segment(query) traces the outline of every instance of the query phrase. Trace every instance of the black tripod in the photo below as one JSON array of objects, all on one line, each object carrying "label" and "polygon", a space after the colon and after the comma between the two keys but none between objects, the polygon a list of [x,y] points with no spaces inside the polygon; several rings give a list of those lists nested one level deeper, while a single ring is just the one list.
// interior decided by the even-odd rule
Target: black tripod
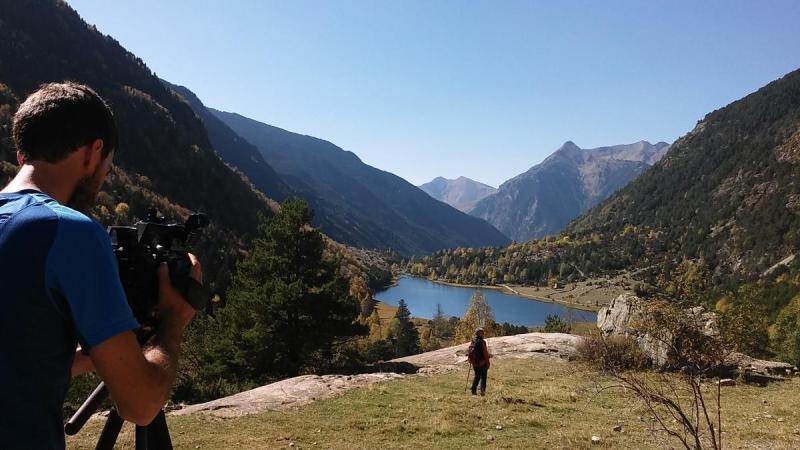
[{"label": "black tripod", "polygon": [[[172,444],[167,425],[163,408],[148,426],[136,426],[135,437],[135,450],[172,450]],[[94,391],[81,406],[65,425],[65,434],[73,435],[79,432],[91,415],[108,395],[105,384],[101,382]],[[113,407],[108,416],[95,448],[97,450],[113,450],[124,421]]]},{"label": "black tripod", "polygon": [[[135,437],[135,450],[172,450],[173,448],[166,421],[163,408],[148,426],[136,426]],[[74,435],[79,432],[91,416],[108,396],[108,391],[104,382],[101,382],[78,409],[64,426],[65,434]],[[124,421],[114,407],[110,411],[98,440],[95,450],[113,450]],[[137,338],[140,344],[148,341],[155,333],[151,327],[139,329],[137,333]]]}]

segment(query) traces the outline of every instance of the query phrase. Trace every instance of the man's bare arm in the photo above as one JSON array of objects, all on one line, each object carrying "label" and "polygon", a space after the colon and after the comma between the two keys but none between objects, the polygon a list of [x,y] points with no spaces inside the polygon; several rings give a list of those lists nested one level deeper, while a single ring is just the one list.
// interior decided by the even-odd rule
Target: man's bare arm
[{"label": "man's bare arm", "polygon": [[[103,379],[120,414],[126,420],[141,425],[148,425],[167,401],[176,376],[178,357],[184,329],[194,316],[194,310],[171,285],[166,265],[159,268],[159,309],[161,317],[161,324],[152,342],[143,350],[139,345],[133,332],[120,333],[95,347],[90,352],[91,359],[98,375]],[[200,282],[202,279],[199,264],[192,255],[192,276]]]}]

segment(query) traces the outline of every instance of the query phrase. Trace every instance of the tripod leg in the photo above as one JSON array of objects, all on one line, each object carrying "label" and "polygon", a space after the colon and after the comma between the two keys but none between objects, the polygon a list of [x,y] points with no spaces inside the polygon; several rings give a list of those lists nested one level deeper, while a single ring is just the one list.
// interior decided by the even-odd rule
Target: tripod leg
[{"label": "tripod leg", "polygon": [[148,427],[148,436],[149,450],[172,450],[173,448],[164,412],[162,409]]},{"label": "tripod leg", "polygon": [[148,426],[141,426],[137,425],[135,428],[135,450],[148,450],[149,446],[148,437]]},{"label": "tripod leg", "polygon": [[117,439],[123,423],[123,421],[115,409],[111,409],[111,410],[98,440],[95,450],[112,450]]}]

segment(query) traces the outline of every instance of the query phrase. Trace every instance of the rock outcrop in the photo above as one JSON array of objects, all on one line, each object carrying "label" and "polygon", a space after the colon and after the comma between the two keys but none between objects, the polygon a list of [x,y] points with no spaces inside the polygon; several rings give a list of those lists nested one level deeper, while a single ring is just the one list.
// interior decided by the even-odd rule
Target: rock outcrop
[{"label": "rock outcrop", "polygon": [[[576,347],[581,338],[574,335],[558,333],[528,333],[519,335],[488,338],[487,343],[490,352],[494,358],[523,358],[544,357],[571,360],[577,355]],[[466,361],[466,354],[469,343],[459,345],[421,354],[396,359],[392,361],[407,362],[421,367],[421,372],[427,372],[433,369],[440,369],[444,367],[457,365]]]},{"label": "rock outcrop", "polygon": [[[351,375],[309,375],[296,377],[267,385],[231,396],[200,404],[188,406],[171,413],[178,415],[197,413],[207,413],[222,417],[235,417],[263,412],[269,410],[282,410],[307,404],[315,401],[332,397],[348,390],[368,386],[376,383],[400,379],[411,376],[392,372]],[[538,357],[556,360],[568,360],[574,358],[580,337],[566,334],[552,333],[531,333],[519,335],[490,338],[486,342],[494,358],[531,358]],[[457,369],[459,364],[465,363],[468,344],[464,344],[377,364],[373,367],[377,370],[395,370],[407,373],[416,368],[419,375],[445,372]]]},{"label": "rock outcrop", "polygon": [[307,404],[317,400],[325,399],[354,388],[367,386],[375,383],[403,378],[404,375],[392,373],[375,373],[377,374],[341,375],[327,375],[323,376],[311,375],[300,376],[284,380],[230,396],[204,403],[193,405],[175,411],[171,414],[180,415],[203,412],[222,417],[235,417],[263,412],[269,410],[282,410]]},{"label": "rock outcrop", "polygon": [[[630,336],[636,340],[639,345],[650,357],[654,365],[659,366],[665,365],[668,359],[668,350],[667,345],[636,329],[637,323],[645,312],[646,302],[634,295],[626,293],[619,296],[613,300],[609,306],[603,308],[598,312],[597,325],[603,335],[607,336],[618,335]],[[798,375],[798,368],[788,363],[760,360],[734,351],[725,360],[724,366],[730,364],[740,376],[756,381],[761,381],[779,377],[794,376]],[[707,336],[714,337],[719,335],[718,320],[716,313],[706,311],[701,307],[695,307],[685,310],[685,315]]]}]

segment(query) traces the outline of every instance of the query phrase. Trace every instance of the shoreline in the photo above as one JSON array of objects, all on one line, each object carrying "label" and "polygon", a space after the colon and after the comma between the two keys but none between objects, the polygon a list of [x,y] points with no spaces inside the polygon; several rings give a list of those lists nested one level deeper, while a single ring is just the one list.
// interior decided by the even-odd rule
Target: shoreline
[{"label": "shoreline", "polygon": [[[597,313],[601,307],[594,307],[577,303],[543,297],[538,297],[522,293],[518,291],[511,286],[505,284],[495,285],[478,285],[460,284],[446,281],[434,280],[424,277],[419,277],[405,274],[400,277],[406,277],[424,279],[434,283],[454,287],[477,289],[484,289],[497,290],[506,295],[513,295],[530,300],[546,303],[557,304],[578,310]],[[393,285],[394,286],[399,282],[399,277]]]},{"label": "shoreline", "polygon": [[503,291],[511,291],[514,295],[541,302],[546,303],[560,304],[561,305],[567,306],[573,309],[577,309],[583,311],[593,312],[597,313],[601,308],[584,305],[577,303],[543,297],[537,297],[519,292],[509,285],[503,284],[500,289]]}]

